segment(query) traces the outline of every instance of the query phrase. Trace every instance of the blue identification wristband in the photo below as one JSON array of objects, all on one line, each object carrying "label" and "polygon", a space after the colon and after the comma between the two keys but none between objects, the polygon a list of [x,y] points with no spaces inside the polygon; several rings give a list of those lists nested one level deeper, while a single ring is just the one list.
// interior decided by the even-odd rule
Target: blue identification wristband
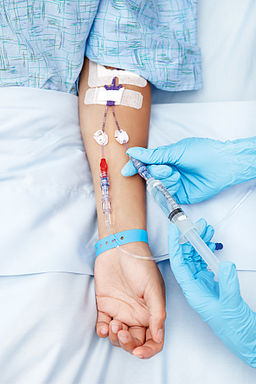
[{"label": "blue identification wristband", "polygon": [[132,229],[134,230],[129,230],[120,232],[113,235],[108,236],[98,241],[95,245],[96,256],[98,256],[102,253],[110,249],[116,248],[118,246],[134,242],[146,242],[148,245],[148,236],[146,231],[141,229]]}]

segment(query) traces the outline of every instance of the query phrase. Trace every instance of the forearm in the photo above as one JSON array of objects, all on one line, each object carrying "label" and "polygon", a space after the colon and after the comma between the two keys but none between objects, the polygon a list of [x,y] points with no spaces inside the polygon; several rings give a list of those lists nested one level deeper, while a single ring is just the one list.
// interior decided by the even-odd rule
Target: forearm
[{"label": "forearm", "polygon": [[[121,175],[121,169],[127,161],[127,157],[124,145],[119,144],[114,137],[115,130],[117,129],[112,113],[109,111],[105,128],[109,141],[104,150],[108,165],[108,170],[110,182],[110,193],[112,212],[112,231],[117,232],[124,230],[139,228],[146,229],[145,191],[144,184],[139,175],[128,179]],[[99,238],[105,237],[108,233],[104,220],[101,203],[100,170],[101,146],[94,140],[93,136],[96,131],[101,129],[104,115],[105,105],[85,105],[84,100],[85,94],[88,88],[88,60],[86,60],[81,76],[79,90],[79,102],[81,131],[86,151],[92,174],[95,191],[98,220]],[[143,88],[129,85],[125,85],[125,89],[132,89],[139,92],[143,95],[143,102],[141,110],[125,106],[115,106],[115,111],[120,127],[128,133],[129,139],[128,146],[147,146],[150,111],[150,89],[149,85]]]}]

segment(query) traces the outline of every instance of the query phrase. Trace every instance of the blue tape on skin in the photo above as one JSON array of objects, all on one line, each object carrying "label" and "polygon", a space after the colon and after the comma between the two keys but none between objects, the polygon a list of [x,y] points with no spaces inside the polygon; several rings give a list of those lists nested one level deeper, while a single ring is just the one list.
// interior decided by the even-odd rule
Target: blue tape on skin
[{"label": "blue tape on skin", "polygon": [[96,256],[98,256],[102,253],[110,249],[116,248],[118,246],[134,242],[146,242],[148,245],[148,236],[146,231],[141,229],[132,229],[134,230],[129,230],[120,232],[106,237],[98,241],[95,245]]}]

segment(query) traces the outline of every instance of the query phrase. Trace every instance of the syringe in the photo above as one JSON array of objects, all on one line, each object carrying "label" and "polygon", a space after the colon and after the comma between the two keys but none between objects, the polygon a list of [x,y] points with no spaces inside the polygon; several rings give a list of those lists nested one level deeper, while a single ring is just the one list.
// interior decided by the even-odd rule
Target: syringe
[{"label": "syringe", "polygon": [[176,224],[183,238],[190,243],[207,264],[209,268],[213,271],[217,278],[219,264],[219,260],[210,249],[202,239],[199,234],[195,226],[180,207],[175,200],[162,183],[162,182],[153,178],[150,174],[146,166],[141,162],[131,157],[130,158],[138,172],[141,177],[145,179],[149,193],[154,197],[154,199],[164,212],[169,219],[171,221]]}]

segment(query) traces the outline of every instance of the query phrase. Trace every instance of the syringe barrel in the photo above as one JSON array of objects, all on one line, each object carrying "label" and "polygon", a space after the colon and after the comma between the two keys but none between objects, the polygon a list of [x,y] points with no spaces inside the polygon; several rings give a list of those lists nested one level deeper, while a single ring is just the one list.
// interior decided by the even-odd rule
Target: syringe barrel
[{"label": "syringe barrel", "polygon": [[131,160],[134,166],[137,170],[140,176],[146,181],[150,179],[151,177],[151,176],[145,164],[138,160],[130,156],[130,160]]},{"label": "syringe barrel", "polygon": [[218,271],[219,261],[215,254],[214,254],[200,236],[200,235],[195,226],[187,216],[182,212],[174,216],[172,220],[178,228],[181,234],[183,240],[188,241],[194,248],[197,252],[208,265],[208,266],[214,273],[217,278]]},{"label": "syringe barrel", "polygon": [[147,188],[148,192],[152,195],[157,204],[159,205],[166,215],[168,217],[173,210],[180,208],[179,206],[165,187],[160,181],[152,178],[147,179]]},{"label": "syringe barrel", "polygon": [[189,242],[208,265],[217,278],[218,273],[219,261],[218,259],[202,239],[199,234],[194,225],[185,214],[168,191],[160,181],[152,178],[147,179],[147,186],[148,190],[154,198],[157,203],[168,217],[179,229],[181,233],[182,238]]},{"label": "syringe barrel", "polygon": [[200,236],[196,229],[192,229],[187,232],[184,236],[187,240],[194,248],[202,258],[204,260],[215,275],[217,278],[218,274],[219,265],[220,261],[219,260],[210,249],[203,240]]}]

